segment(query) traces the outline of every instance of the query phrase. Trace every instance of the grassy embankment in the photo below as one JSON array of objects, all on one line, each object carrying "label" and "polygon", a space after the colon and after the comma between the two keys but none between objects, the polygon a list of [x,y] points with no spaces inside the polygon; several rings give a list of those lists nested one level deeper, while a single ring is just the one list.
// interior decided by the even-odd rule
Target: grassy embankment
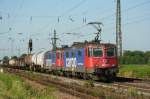
[{"label": "grassy embankment", "polygon": [[57,90],[53,87],[46,87],[40,90],[39,89],[37,85],[35,89],[32,85],[28,84],[26,83],[28,82],[25,82],[19,77],[15,75],[6,73],[0,73],[0,99],[55,99],[55,98],[52,93]]},{"label": "grassy embankment", "polygon": [[150,66],[146,65],[121,65],[119,69],[119,71],[118,76],[133,77],[137,78],[141,78],[150,80]]}]

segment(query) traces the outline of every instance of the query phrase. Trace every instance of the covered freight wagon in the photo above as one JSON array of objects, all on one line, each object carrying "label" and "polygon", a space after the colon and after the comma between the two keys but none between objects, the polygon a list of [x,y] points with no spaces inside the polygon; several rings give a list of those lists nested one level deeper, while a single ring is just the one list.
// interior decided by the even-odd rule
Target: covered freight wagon
[{"label": "covered freight wagon", "polygon": [[43,52],[39,52],[32,55],[32,67],[34,67],[36,69],[43,69],[41,70],[46,69],[50,69],[51,65],[52,67],[51,53],[50,51],[41,51]]}]

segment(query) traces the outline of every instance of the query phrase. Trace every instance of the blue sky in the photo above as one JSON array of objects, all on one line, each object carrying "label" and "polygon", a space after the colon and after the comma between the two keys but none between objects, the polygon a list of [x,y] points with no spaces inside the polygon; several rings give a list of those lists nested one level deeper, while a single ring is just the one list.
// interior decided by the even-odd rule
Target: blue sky
[{"label": "blue sky", "polygon": [[[86,23],[96,21],[102,22],[104,24],[102,34],[102,38],[103,42],[110,42],[115,43],[115,22],[116,0],[0,0],[0,18],[1,16],[0,23],[0,56],[1,58],[6,55],[10,56],[13,55],[20,55],[23,53],[27,52],[27,43],[30,37],[33,39],[33,52],[37,52],[41,50],[49,50],[52,48],[51,41],[48,39],[52,37],[54,29],[56,29],[58,37],[60,38],[58,41],[58,46],[66,44],[71,44],[76,41],[92,40],[94,37],[93,33],[97,31],[90,26],[87,26]],[[150,38],[149,40],[150,34],[149,30],[150,16],[150,0],[121,0],[122,20],[123,47],[124,50],[141,50],[145,51],[150,50]],[[87,22],[83,24],[83,19],[85,16]],[[76,35],[70,34],[65,34],[69,32],[72,33],[77,33]],[[59,22],[57,21],[59,17]]]}]

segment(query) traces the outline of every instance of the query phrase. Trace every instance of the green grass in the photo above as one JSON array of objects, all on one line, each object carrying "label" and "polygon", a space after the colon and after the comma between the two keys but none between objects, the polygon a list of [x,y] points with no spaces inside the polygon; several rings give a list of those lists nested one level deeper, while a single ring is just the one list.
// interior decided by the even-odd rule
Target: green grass
[{"label": "green grass", "polygon": [[55,98],[52,94],[55,90],[56,92],[56,89],[52,87],[47,87],[41,91],[38,90],[33,88],[32,86],[24,82],[22,79],[15,75],[6,73],[0,73],[0,99],[55,99]]},{"label": "green grass", "polygon": [[139,78],[150,79],[150,66],[146,65],[124,65],[120,66],[120,67],[118,75],[120,76],[131,77]]}]

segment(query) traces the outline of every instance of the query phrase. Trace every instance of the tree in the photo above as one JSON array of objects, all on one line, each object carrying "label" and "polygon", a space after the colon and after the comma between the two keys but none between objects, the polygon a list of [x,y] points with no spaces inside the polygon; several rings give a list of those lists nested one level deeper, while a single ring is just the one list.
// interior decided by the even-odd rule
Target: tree
[{"label": "tree", "polygon": [[133,56],[133,53],[131,51],[128,50],[124,51],[123,57],[124,56]]},{"label": "tree", "polygon": [[150,57],[148,60],[148,64],[150,67]]},{"label": "tree", "polygon": [[12,56],[11,59],[17,59],[17,56]]},{"label": "tree", "polygon": [[8,56],[4,56],[3,59],[3,64],[6,65],[9,63],[9,57]]},{"label": "tree", "polygon": [[28,55],[24,53],[25,54],[23,54],[19,57],[24,57]]},{"label": "tree", "polygon": [[148,52],[145,52],[145,59],[147,64],[149,64],[150,58],[150,51],[146,51]]},{"label": "tree", "polygon": [[147,64],[148,62],[149,57],[150,59],[150,51],[146,52],[146,53],[142,51],[132,51],[126,50],[121,58],[120,63],[125,64]]}]

